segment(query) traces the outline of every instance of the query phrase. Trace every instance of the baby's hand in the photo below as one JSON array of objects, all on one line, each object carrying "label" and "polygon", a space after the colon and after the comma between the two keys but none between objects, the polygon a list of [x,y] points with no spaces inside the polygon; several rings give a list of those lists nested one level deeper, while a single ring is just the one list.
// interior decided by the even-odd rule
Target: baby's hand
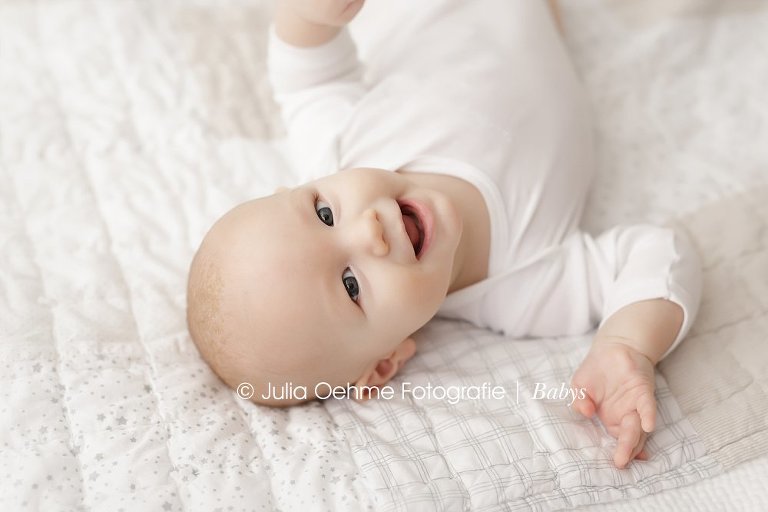
[{"label": "baby's hand", "polygon": [[292,11],[297,15],[307,22],[319,25],[338,27],[344,26],[348,23],[356,16],[363,6],[365,0],[280,0],[281,4]]},{"label": "baby's hand", "polygon": [[575,373],[572,382],[572,387],[585,388],[584,398],[575,400],[572,407],[585,417],[591,417],[596,413],[609,433],[618,440],[613,460],[617,467],[624,468],[634,457],[645,461],[646,455],[643,449],[647,434],[654,430],[656,417],[656,403],[654,395],[655,380],[654,366],[648,357],[615,339],[596,339],[587,356]]}]

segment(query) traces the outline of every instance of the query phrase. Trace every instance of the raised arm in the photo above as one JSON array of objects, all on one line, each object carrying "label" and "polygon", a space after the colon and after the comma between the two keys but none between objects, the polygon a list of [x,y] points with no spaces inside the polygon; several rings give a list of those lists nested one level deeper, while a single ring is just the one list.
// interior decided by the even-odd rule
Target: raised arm
[{"label": "raised arm", "polygon": [[275,9],[274,19],[277,35],[288,44],[299,47],[309,47],[321,45],[333,39],[341,29],[355,17],[364,4],[364,0],[278,0]]},{"label": "raised arm", "polygon": [[291,161],[300,181],[307,181],[335,171],[335,140],[355,105],[366,92],[362,82],[362,67],[357,57],[355,45],[346,27],[363,6],[363,0],[278,0],[274,14],[274,22],[269,31],[268,60],[268,77],[287,132]]}]

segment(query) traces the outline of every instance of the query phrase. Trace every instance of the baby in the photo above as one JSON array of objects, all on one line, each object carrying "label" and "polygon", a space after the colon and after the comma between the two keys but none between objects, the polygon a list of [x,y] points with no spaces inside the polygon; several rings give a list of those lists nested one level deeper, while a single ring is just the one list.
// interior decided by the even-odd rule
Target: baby
[{"label": "baby", "polygon": [[[671,229],[648,225],[620,225],[594,238],[578,228],[595,165],[588,105],[547,4],[536,0],[401,0],[371,1],[362,12],[363,0],[278,0],[269,36],[269,78],[285,122],[295,166],[304,184],[241,204],[218,220],[204,239],[190,267],[187,313],[190,332],[203,358],[230,387],[249,381],[258,403],[283,406],[302,401],[269,396],[268,387],[304,386],[311,391],[318,382],[369,390],[385,385],[415,352],[414,334],[435,315],[460,319],[518,338],[585,334],[598,326],[590,351],[572,378],[571,386],[587,390],[571,407],[588,418],[597,414],[609,433],[618,439],[614,460],[619,467],[644,456],[645,436],[655,428],[654,366],[686,336],[697,311],[701,292],[700,262],[690,241]],[[364,71],[357,54],[368,53]],[[363,37],[352,38],[352,27]]]}]

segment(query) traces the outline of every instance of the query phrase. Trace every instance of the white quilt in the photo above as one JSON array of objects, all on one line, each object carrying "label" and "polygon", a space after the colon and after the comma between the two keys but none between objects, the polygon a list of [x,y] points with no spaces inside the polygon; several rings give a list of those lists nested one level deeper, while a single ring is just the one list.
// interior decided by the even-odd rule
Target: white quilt
[{"label": "white quilt", "polygon": [[184,317],[186,270],[194,250],[210,224],[233,205],[293,181],[283,151],[284,133],[264,75],[268,2],[255,0],[10,0],[0,2],[0,510],[554,510],[586,504],[594,510],[768,508],[768,260],[768,9],[766,2],[564,0],[564,20],[576,64],[594,100],[601,165],[584,223],[594,233],[623,221],[675,222],[695,239],[705,259],[705,294],[700,316],[688,339],[658,368],[659,426],[647,443],[651,459],[617,471],[610,462],[614,441],[594,422],[575,417],[563,400],[532,400],[536,382],[554,386],[567,381],[589,346],[589,336],[535,341],[509,339],[456,322],[434,321],[418,334],[419,352],[394,383],[471,386],[488,382],[506,388],[504,400],[391,399],[360,404],[336,399],[281,411],[255,406],[226,389],[199,358],[187,334]]}]

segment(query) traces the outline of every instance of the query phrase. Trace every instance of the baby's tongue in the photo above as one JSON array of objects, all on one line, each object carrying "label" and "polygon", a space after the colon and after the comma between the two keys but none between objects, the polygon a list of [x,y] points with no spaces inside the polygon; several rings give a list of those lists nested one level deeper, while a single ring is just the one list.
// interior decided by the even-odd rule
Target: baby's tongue
[{"label": "baby's tongue", "polygon": [[403,215],[403,219],[406,230],[410,240],[412,244],[415,248],[419,240],[419,234],[417,226],[413,218],[409,215]]}]

